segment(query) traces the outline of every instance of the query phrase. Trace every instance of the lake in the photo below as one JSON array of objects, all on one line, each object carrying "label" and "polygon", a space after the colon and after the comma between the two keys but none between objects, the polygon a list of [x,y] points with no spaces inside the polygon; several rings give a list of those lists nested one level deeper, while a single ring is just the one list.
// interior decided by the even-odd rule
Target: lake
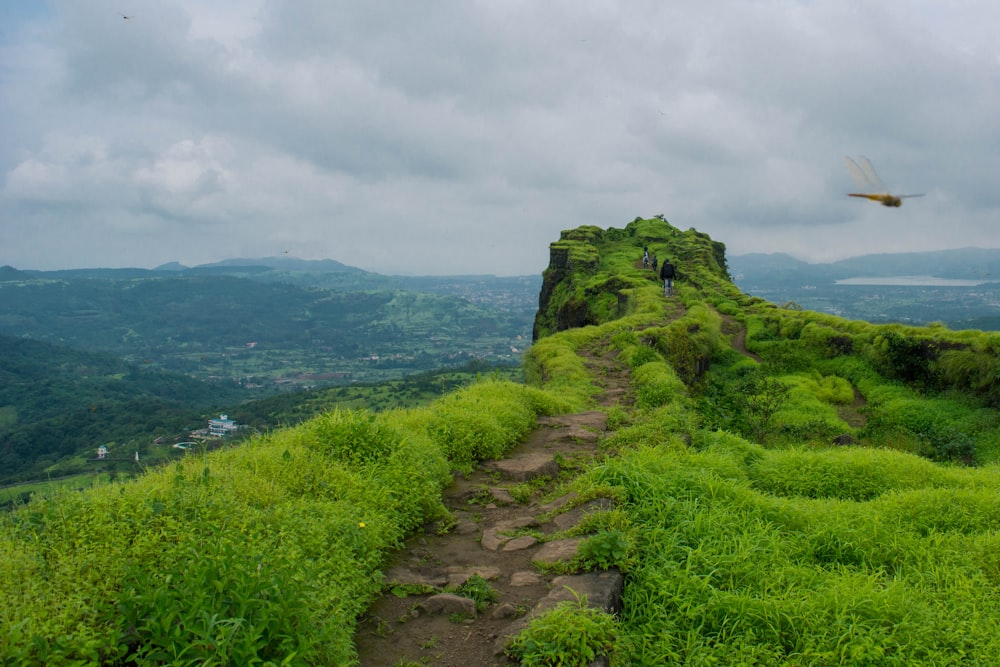
[{"label": "lake", "polygon": [[958,279],[951,279],[928,276],[913,275],[908,276],[862,277],[848,278],[835,281],[836,285],[861,285],[884,286],[928,286],[951,287],[975,286],[997,281],[982,279],[978,280]]}]

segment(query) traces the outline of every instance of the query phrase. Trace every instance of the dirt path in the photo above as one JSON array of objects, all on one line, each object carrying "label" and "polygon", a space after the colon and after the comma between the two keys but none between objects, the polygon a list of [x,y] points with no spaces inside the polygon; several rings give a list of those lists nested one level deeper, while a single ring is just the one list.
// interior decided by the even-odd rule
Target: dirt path
[{"label": "dirt path", "polygon": [[720,314],[723,320],[722,329],[722,333],[728,335],[734,335],[732,342],[732,347],[739,353],[760,363],[764,362],[759,356],[747,350],[746,345],[746,328],[739,321],[728,315]]},{"label": "dirt path", "polygon": [[[366,667],[410,665],[473,667],[510,664],[502,652],[505,638],[519,631],[531,616],[570,596],[568,589],[586,592],[591,605],[614,609],[620,595],[621,575],[613,571],[560,578],[543,567],[572,559],[581,540],[558,535],[577,524],[586,513],[608,508],[600,498],[580,505],[572,494],[549,498],[561,479],[572,476],[603,454],[598,445],[608,426],[605,412],[595,411],[539,419],[538,427],[502,461],[485,462],[469,476],[459,476],[445,494],[445,502],[456,522],[445,531],[441,526],[429,526],[398,552],[387,570],[388,589],[360,620],[356,638],[360,664]],[[628,371],[613,352],[607,352],[600,343],[581,353],[586,364],[604,391],[598,401],[601,406],[630,405]],[[449,594],[475,575],[487,580],[497,599],[478,610],[465,597]]]}]

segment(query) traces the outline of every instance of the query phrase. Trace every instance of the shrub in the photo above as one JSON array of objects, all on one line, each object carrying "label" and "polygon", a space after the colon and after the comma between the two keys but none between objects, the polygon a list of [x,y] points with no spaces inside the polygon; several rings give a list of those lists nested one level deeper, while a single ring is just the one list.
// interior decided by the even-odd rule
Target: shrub
[{"label": "shrub", "polygon": [[752,436],[758,442],[763,443],[774,416],[787,400],[791,390],[786,385],[776,378],[759,373],[747,373],[736,387],[735,395]]},{"label": "shrub", "polygon": [[721,301],[716,306],[718,311],[724,315],[737,316],[741,314],[742,312],[739,305],[732,301]]},{"label": "shrub", "polygon": [[603,531],[592,536],[580,545],[579,552],[579,557],[586,570],[605,570],[614,567],[627,570],[627,559],[630,547],[628,538],[623,532],[615,530]]},{"label": "shrub", "polygon": [[749,467],[749,475],[754,487],[772,495],[818,498],[834,498],[859,501],[870,500],[888,492],[949,483],[948,479],[939,468],[925,460],[909,454],[887,450],[849,448],[815,451],[797,449],[769,451]]},{"label": "shrub", "polygon": [[955,428],[948,426],[939,426],[929,432],[921,434],[926,445],[921,454],[933,460],[959,462],[970,465],[975,464],[976,460],[976,449],[974,440],[971,436]]},{"label": "shrub", "polygon": [[660,357],[656,350],[651,347],[646,345],[637,344],[626,347],[622,354],[622,359],[627,363],[630,368],[634,369],[647,363],[656,361],[660,361]]},{"label": "shrub", "polygon": [[430,436],[442,448],[452,465],[461,470],[469,471],[476,461],[489,458],[497,458],[522,439],[533,427],[535,422],[538,390],[508,382],[484,381],[461,389],[433,403],[427,426]]},{"label": "shrub", "polygon": [[810,388],[814,394],[818,399],[827,403],[845,405],[851,404],[854,400],[854,390],[851,384],[845,379],[835,376],[827,376],[823,377],[814,377],[814,384]]},{"label": "shrub", "polygon": [[308,424],[308,436],[314,438],[313,446],[350,465],[360,465],[376,463],[386,458],[397,446],[402,439],[401,434],[387,424],[385,420],[366,410],[353,410],[343,411],[338,409],[318,416]]},{"label": "shrub", "polygon": [[877,351],[877,360],[882,370],[887,376],[907,382],[932,386],[935,382],[931,369],[931,362],[937,359],[937,345],[933,340],[910,337],[896,331],[885,331],[875,338],[873,346]]},{"label": "shrub", "polygon": [[487,580],[477,574],[473,574],[466,582],[454,589],[454,592],[459,595],[473,600],[476,604],[477,611],[481,613],[492,603],[499,599],[499,593]]},{"label": "shrub", "polygon": [[227,543],[223,535],[216,533],[178,550],[180,558],[163,569],[152,573],[133,565],[125,575],[116,607],[110,619],[117,627],[121,644],[127,648],[126,660],[140,664],[170,664],[177,665],[278,663],[291,655],[304,662],[311,662],[317,659],[316,623],[305,586],[290,574],[297,570],[274,558]]},{"label": "shrub", "polygon": [[[947,383],[959,389],[969,388],[975,393],[984,397],[987,403],[995,408],[1000,408],[1000,351],[1000,342],[985,342],[972,349],[958,350],[947,350],[942,352],[935,369],[939,371]],[[993,335],[992,341],[996,341],[1000,336]]]},{"label": "shrub", "polygon": [[804,343],[824,357],[834,357],[851,354],[854,350],[854,341],[851,335],[829,326],[825,326],[811,321],[802,329],[801,338]]},{"label": "shrub", "polygon": [[654,408],[684,399],[687,393],[684,385],[670,367],[661,361],[647,363],[635,369],[632,376],[634,383],[638,386],[637,393],[637,405],[641,408]]},{"label": "shrub", "polygon": [[614,617],[600,610],[588,608],[585,597],[574,601],[563,601],[552,610],[532,620],[526,629],[515,638],[508,649],[508,654],[525,667],[586,667],[599,657],[610,655],[614,648],[617,632],[617,624]]}]

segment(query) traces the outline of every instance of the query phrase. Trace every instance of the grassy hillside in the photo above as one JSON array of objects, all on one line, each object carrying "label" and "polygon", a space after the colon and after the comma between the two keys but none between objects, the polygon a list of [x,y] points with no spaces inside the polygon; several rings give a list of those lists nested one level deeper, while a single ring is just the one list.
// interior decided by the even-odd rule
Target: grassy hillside
[{"label": "grassy hillside", "polygon": [[[244,428],[228,441],[296,424],[335,409],[367,409],[375,412],[426,405],[442,395],[485,377],[520,380],[524,375],[518,366],[494,366],[482,361],[410,375],[397,380],[287,392],[247,402],[241,388],[227,383],[208,383],[175,374],[133,367],[108,355],[84,352],[0,335],[0,509],[53,487],[84,488],[96,481],[133,476],[154,465],[159,465],[186,455],[172,444],[191,440],[191,431],[204,428],[207,419],[225,413]],[[98,444],[109,447],[109,459],[93,460]],[[210,449],[223,443],[209,439],[202,444]],[[138,452],[142,466],[131,460],[133,452]]]},{"label": "grassy hillside", "polygon": [[233,383],[199,381],[180,374],[157,371],[129,364],[108,354],[81,351],[40,342],[0,335],[0,483],[68,474],[86,468],[85,457],[93,456],[97,445],[116,443],[125,452],[141,451],[145,460],[148,445],[160,436],[172,437],[183,430],[203,426],[204,415],[214,413],[221,407],[243,401],[246,393]]},{"label": "grassy hillside", "polygon": [[[999,337],[974,331],[870,325],[776,306],[744,295],[726,278],[724,246],[693,230],[681,232],[660,219],[634,221],[624,229],[572,229],[553,245],[532,347],[525,360],[526,386],[489,378],[413,411],[335,411],[232,449],[192,458],[137,480],[35,501],[6,515],[0,528],[0,623],[9,630],[0,640],[3,661],[26,664],[353,664],[353,623],[380,586],[386,557],[413,528],[441,515],[440,495],[453,470],[469,470],[479,459],[501,456],[531,429],[537,415],[586,409],[599,388],[580,355],[583,349],[611,349],[629,366],[635,403],[610,407],[606,455],[564,485],[584,498],[607,497],[615,500],[613,549],[605,560],[627,572],[623,613],[614,620],[614,664],[872,665],[992,664],[1000,651],[1000,543]],[[643,246],[678,263],[681,276],[672,300],[640,262]],[[580,664],[568,641],[537,646],[528,664]],[[566,640],[579,620],[562,614]]]}]

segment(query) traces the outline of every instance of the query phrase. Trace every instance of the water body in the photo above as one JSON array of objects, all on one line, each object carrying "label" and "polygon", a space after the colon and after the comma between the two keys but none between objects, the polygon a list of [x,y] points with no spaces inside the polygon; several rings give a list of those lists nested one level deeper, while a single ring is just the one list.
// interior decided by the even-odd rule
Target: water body
[{"label": "water body", "polygon": [[843,279],[834,282],[838,285],[899,286],[926,286],[949,287],[958,287],[977,286],[997,281],[984,279],[978,280],[937,278],[939,277],[914,275],[909,276],[867,277],[859,277]]}]

